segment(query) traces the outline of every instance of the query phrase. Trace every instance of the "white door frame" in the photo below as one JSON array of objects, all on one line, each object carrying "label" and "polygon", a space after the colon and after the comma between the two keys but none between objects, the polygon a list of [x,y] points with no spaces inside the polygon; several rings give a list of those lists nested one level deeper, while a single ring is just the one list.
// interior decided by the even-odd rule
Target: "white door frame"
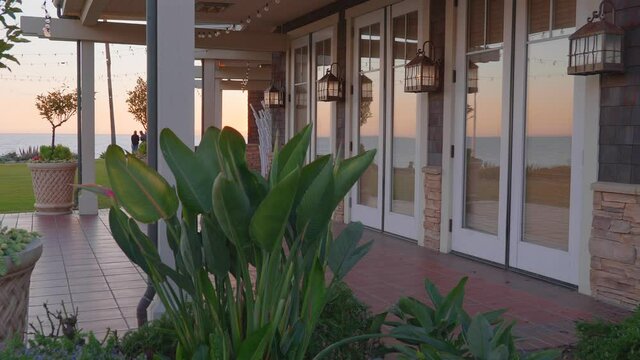
[{"label": "white door frame", "polygon": [[[422,215],[423,203],[423,184],[422,167],[425,163],[426,152],[422,151],[423,146],[422,142],[428,138],[421,136],[428,127],[428,116],[421,116],[429,112],[423,112],[423,108],[428,104],[426,93],[416,94],[416,106],[415,110],[416,118],[415,148],[414,181],[414,216],[391,212],[392,195],[393,147],[393,134],[394,110],[393,106],[394,102],[394,65],[392,59],[392,53],[393,41],[387,40],[385,44],[386,66],[386,75],[387,91],[385,95],[386,107],[384,119],[385,133],[384,206],[384,230],[395,234],[415,240],[419,238],[424,219]],[[417,0],[407,0],[391,6],[390,11],[387,11],[386,28],[387,38],[393,34],[392,24],[394,18],[414,11],[418,11],[418,48],[422,45],[426,37],[421,29],[425,29],[425,16],[424,11]]]},{"label": "white door frame", "polygon": [[[378,189],[377,204],[376,208],[369,207],[358,204],[358,194],[359,182],[355,184],[351,192],[351,221],[360,221],[367,226],[378,229],[382,229],[383,182],[384,170],[384,140],[385,136],[384,125],[385,103],[384,72],[386,64],[386,50],[383,42],[380,45],[380,57],[379,110],[378,151],[376,157],[380,168],[378,170]],[[359,87],[360,63],[359,65],[360,56],[359,39],[354,39],[353,46],[352,84],[354,89],[352,99],[352,137],[353,147],[352,154],[357,155],[359,142],[359,105],[360,91]],[[365,26],[377,23],[380,24],[381,41],[386,37],[385,17],[385,8],[380,9],[355,18],[353,24],[355,36],[357,37],[360,29]]]},{"label": "white door frame", "polygon": [[[577,135],[582,121],[577,121],[575,107],[572,125],[570,205],[570,211],[568,241],[568,251],[559,250],[523,241],[524,227],[524,206],[525,180],[524,176],[525,156],[525,144],[527,84],[527,0],[518,0],[516,11],[516,45],[514,71],[513,118],[513,137],[522,141],[513,141],[512,184],[511,223],[509,264],[513,267],[572,284],[578,284],[578,275],[580,220],[581,207],[579,207],[581,163],[583,143]],[[572,98],[574,94],[565,94]]]},{"label": "white door frame", "polygon": [[505,0],[504,6],[503,51],[503,66],[502,87],[503,97],[501,113],[499,199],[498,222],[498,234],[494,235],[466,228],[463,225],[465,193],[464,189],[466,176],[465,171],[466,148],[465,141],[466,132],[467,66],[467,0],[460,0],[457,8],[458,14],[457,18],[458,22],[456,49],[456,58],[457,80],[455,85],[456,101],[454,116],[454,136],[453,185],[452,250],[503,265],[506,259],[506,244],[507,234],[506,230],[507,202],[508,191],[509,143],[510,101],[504,101],[505,95],[508,100],[511,84],[511,55],[512,0]]},{"label": "white door frame", "polygon": [[[295,135],[295,121],[296,123],[295,113],[295,50],[303,47],[307,47],[307,55],[311,51],[310,46],[310,41],[309,34],[290,41],[288,61],[290,65],[289,67],[288,65],[289,73],[288,79],[290,92],[287,112],[289,116],[286,120],[286,138],[289,139]],[[306,119],[305,124],[309,124],[311,113],[311,76],[311,63],[307,61],[308,68],[306,73],[307,95],[307,100]]]}]

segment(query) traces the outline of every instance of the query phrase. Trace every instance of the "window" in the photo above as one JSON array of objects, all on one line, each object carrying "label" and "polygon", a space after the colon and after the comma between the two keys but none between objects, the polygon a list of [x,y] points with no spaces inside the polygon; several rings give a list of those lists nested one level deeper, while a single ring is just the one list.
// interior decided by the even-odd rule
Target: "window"
[{"label": "window", "polygon": [[568,36],[574,31],[576,0],[528,0],[528,27],[526,93],[525,136],[525,165],[524,224],[523,237],[524,241],[566,251],[568,250],[571,171],[571,149],[573,114],[573,79],[566,72],[568,59],[566,54],[569,47]]},{"label": "window", "polygon": [[[326,102],[316,101],[315,126],[316,141],[315,142],[315,156],[318,157],[332,153],[331,144],[332,106],[332,102]],[[315,81],[323,77],[332,64],[331,43],[331,39],[329,38],[315,42]],[[315,90],[315,82],[314,87]]]},{"label": "window", "polygon": [[293,89],[294,95],[293,104],[294,108],[293,115],[293,126],[294,134],[302,130],[308,123],[308,77],[309,73],[308,62],[308,46],[300,46],[302,47],[295,48],[293,52],[294,59],[293,76],[294,80]]},{"label": "window", "polygon": [[503,0],[468,0],[467,59],[466,84],[467,92],[466,105],[465,148],[465,185],[463,226],[472,229],[495,235],[498,233],[499,211],[500,159],[503,90],[502,86],[503,78],[503,21],[504,13]]}]

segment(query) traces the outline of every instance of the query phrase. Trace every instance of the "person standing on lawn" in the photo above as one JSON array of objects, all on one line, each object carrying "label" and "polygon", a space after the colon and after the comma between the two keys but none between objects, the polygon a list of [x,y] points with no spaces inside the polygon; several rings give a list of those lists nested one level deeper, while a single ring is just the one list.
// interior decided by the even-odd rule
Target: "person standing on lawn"
[{"label": "person standing on lawn", "polygon": [[146,142],[147,140],[147,135],[142,129],[140,132],[140,142]]},{"label": "person standing on lawn", "polygon": [[140,141],[140,136],[136,133],[138,132],[134,130],[134,132],[132,136],[131,137],[131,145],[132,153],[135,153],[138,149],[138,148]]}]

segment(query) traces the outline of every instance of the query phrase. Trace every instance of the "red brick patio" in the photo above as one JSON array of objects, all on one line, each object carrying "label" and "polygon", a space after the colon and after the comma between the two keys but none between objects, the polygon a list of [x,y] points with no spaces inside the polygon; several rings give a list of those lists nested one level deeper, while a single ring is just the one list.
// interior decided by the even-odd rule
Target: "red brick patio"
[{"label": "red brick patio", "polygon": [[[556,347],[575,343],[574,321],[595,318],[618,320],[629,314],[625,310],[605,304],[571,290],[518,274],[456,256],[436,253],[399,239],[371,231],[365,231],[364,240],[374,239],[374,245],[371,251],[346,279],[359,297],[371,306],[374,312],[382,311],[394,303],[400,296],[409,295],[425,300],[423,279],[427,277],[433,281],[444,291],[453,287],[463,275],[470,277],[466,289],[466,309],[471,313],[499,308],[508,308],[507,315],[518,322],[516,332],[521,338],[518,346],[524,350]],[[46,301],[54,307],[62,300],[79,309],[80,327],[103,335],[107,327],[122,331],[136,327],[135,307],[146,286],[143,275],[121,252],[110,235],[107,223],[107,213],[101,211],[99,216],[80,216],[76,215],[52,217],[36,216],[30,213],[2,215],[4,225],[30,228],[43,234],[44,252],[33,273],[30,300],[30,322],[44,313],[41,304]]]}]

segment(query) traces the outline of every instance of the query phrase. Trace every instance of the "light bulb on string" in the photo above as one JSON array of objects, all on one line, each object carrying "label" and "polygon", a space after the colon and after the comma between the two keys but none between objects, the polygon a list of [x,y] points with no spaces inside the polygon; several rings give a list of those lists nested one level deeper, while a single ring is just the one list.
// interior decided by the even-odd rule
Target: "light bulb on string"
[{"label": "light bulb on string", "polygon": [[250,16],[248,16],[246,20],[246,23],[249,24],[250,24],[252,20]]},{"label": "light bulb on string", "polygon": [[219,37],[220,35],[220,31],[217,31],[214,33],[215,37]]},{"label": "light bulb on string", "polygon": [[269,5],[267,2],[263,8],[263,11],[266,12],[267,12],[271,9],[269,9]]},{"label": "light bulb on string", "polygon": [[280,0],[274,0],[275,4],[280,4]]},{"label": "light bulb on string", "polygon": [[257,19],[258,18],[261,18],[262,16],[261,12],[258,10],[256,14]]}]

